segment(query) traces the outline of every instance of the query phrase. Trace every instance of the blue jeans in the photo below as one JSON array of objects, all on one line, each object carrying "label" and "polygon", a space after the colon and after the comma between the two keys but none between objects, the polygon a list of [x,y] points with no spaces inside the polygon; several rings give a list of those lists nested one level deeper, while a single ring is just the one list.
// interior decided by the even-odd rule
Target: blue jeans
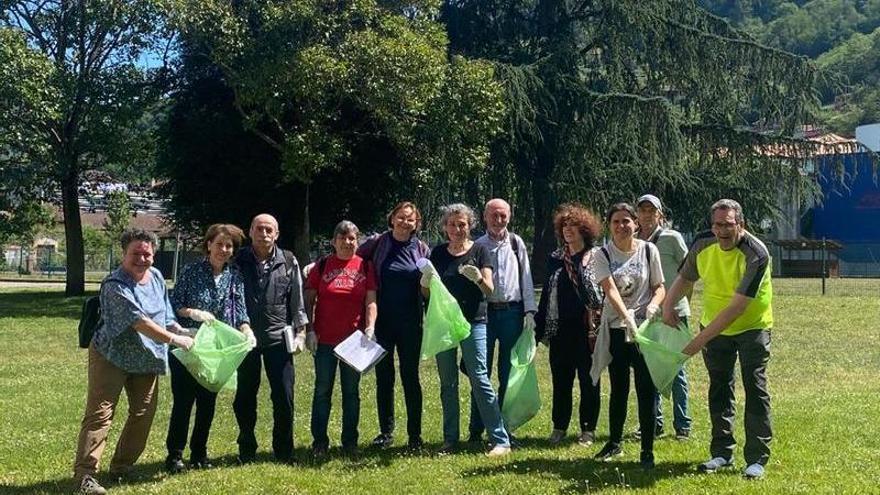
[{"label": "blue jeans", "polygon": [[[488,309],[488,318],[486,346],[487,350],[487,375],[491,379],[496,339],[499,344],[498,367],[499,389],[498,387],[499,407],[503,405],[511,369],[511,362],[510,358],[512,349],[522,332],[523,328],[523,318],[524,314],[521,303],[505,309],[496,310]],[[479,414],[479,410],[475,395],[471,393],[471,400],[469,432],[472,436],[481,435],[485,428]]]},{"label": "blue jeans", "polygon": [[[686,372],[683,365],[675,377],[672,386],[673,426],[676,432],[683,431],[691,431],[692,420],[689,415],[688,402],[689,387]],[[662,430],[664,426],[662,411],[661,396],[658,392],[655,398],[656,418],[656,430]],[[682,315],[681,320],[687,327],[688,323],[688,318]]]},{"label": "blue jeans", "polygon": [[[486,356],[486,323],[472,323],[470,336],[460,343],[462,356],[481,417],[492,443],[498,446],[510,446],[509,438],[502,419],[498,400],[488,375]],[[458,443],[460,436],[460,409],[458,387],[459,383],[457,359],[457,348],[437,354],[436,358],[440,381],[440,392],[443,417],[443,435],[445,443]]]},{"label": "blue jeans", "polygon": [[327,430],[331,409],[332,392],[337,368],[339,368],[342,393],[342,431],[341,442],[343,447],[356,447],[358,439],[358,429],[360,406],[359,389],[360,375],[357,371],[345,364],[340,362],[333,352],[333,346],[320,343],[314,355],[315,369],[315,384],[312,404],[311,423],[311,431],[313,438],[313,447],[329,447],[329,440]]}]

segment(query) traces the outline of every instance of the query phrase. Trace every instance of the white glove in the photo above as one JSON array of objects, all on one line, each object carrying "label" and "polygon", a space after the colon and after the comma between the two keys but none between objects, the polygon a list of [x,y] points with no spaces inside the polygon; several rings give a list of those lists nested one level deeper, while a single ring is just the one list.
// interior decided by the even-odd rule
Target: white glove
[{"label": "white glove", "polygon": [[186,351],[190,350],[194,344],[194,340],[188,336],[180,335],[173,334],[168,344],[181,348]]},{"label": "white glove", "polygon": [[246,338],[250,350],[254,349],[257,345],[257,340],[253,332],[249,327],[242,332]]},{"label": "white glove", "polygon": [[316,352],[318,345],[318,339],[316,333],[313,331],[307,331],[305,338],[305,346],[308,351],[312,353]]},{"label": "white glove", "polygon": [[302,270],[303,272],[303,278],[306,279],[308,278],[310,271],[314,268],[315,264],[314,262],[307,264]]},{"label": "white glove", "polygon": [[464,264],[459,266],[458,272],[472,282],[478,285],[482,279],[482,274],[480,271],[480,269],[473,265],[468,264]]},{"label": "white glove", "polygon": [[215,319],[214,315],[207,311],[195,309],[191,309],[189,314],[189,318],[197,322],[212,323]]},{"label": "white glove", "polygon": [[646,312],[646,319],[650,320],[660,315],[660,309],[659,305],[651,303],[647,305]]},{"label": "white glove", "polygon": [[293,354],[298,355],[306,349],[306,331],[300,331],[294,335],[293,346]]},{"label": "white glove", "polygon": [[429,288],[432,277],[436,274],[436,270],[432,263],[428,259],[423,258],[418,261],[417,265],[422,274],[420,280],[420,284],[422,287]]},{"label": "white glove", "polygon": [[368,327],[364,329],[364,334],[366,338],[374,342],[376,341],[375,333],[375,329],[372,327]]},{"label": "white glove", "polygon": [[523,321],[523,331],[534,331],[536,327],[536,324],[533,313],[530,312],[525,314]]},{"label": "white glove", "polygon": [[628,314],[624,321],[625,327],[625,340],[627,343],[631,343],[635,341],[635,335],[637,332],[638,327],[636,323],[631,314]]}]

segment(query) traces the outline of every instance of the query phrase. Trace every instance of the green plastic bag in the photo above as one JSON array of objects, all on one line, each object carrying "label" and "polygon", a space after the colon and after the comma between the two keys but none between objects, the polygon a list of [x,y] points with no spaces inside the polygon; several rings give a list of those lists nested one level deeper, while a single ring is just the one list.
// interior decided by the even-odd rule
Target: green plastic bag
[{"label": "green plastic bag", "polygon": [[423,333],[420,358],[425,360],[441,352],[457,347],[459,343],[470,335],[470,324],[465,318],[457,301],[443,284],[439,276],[432,276],[430,284],[430,294],[427,311],[423,324]]},{"label": "green plastic bag", "polygon": [[175,349],[171,351],[193,376],[200,385],[213,392],[218,392],[222,389],[235,390],[237,385],[236,376],[236,370],[250,350],[246,337],[239,331],[222,322],[214,320],[211,324],[203,323],[196,334],[193,347],[188,351],[181,349]]},{"label": "green plastic bag", "polygon": [[537,415],[541,407],[537,373],[534,361],[536,352],[535,332],[529,329],[524,329],[514,346],[511,353],[511,363],[512,367],[502,408],[502,415],[505,426],[509,431],[513,431],[524,424]]},{"label": "green plastic bag", "polygon": [[693,339],[688,328],[682,323],[676,328],[669,327],[659,320],[647,320],[639,327],[635,337],[657,390],[663,395],[669,395],[673,381],[681,366],[690,357],[680,352]]}]

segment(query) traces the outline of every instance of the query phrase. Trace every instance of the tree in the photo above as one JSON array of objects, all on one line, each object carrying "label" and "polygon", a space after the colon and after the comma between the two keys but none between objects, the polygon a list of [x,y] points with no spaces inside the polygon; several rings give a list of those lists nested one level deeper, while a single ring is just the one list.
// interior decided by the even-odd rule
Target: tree
[{"label": "tree", "polygon": [[106,195],[107,203],[107,215],[104,221],[104,231],[111,246],[116,246],[122,234],[128,227],[132,215],[131,202],[127,192],[122,190],[115,190],[110,192]]},{"label": "tree", "polygon": [[[256,213],[270,212],[278,218],[282,228],[281,246],[292,247],[292,239],[287,234],[289,226],[295,223],[298,199],[296,185],[284,180],[280,155],[254,133],[247,131],[235,106],[235,97],[217,66],[185,40],[182,46],[176,89],[171,96],[167,121],[162,131],[158,170],[167,180],[164,192],[170,197],[169,211],[175,223],[183,232],[201,232],[210,223],[227,222],[245,226]],[[384,214],[412,184],[406,184],[401,178],[406,176],[393,149],[381,137],[363,137],[359,141],[349,160],[337,169],[320,171],[310,183],[309,207],[309,228],[316,237],[325,238],[340,218],[346,218],[367,229],[381,224]],[[229,201],[230,184],[235,184],[235,201]]]},{"label": "tree", "polygon": [[[48,0],[39,2],[4,0],[0,2],[0,24],[23,35],[27,46],[38,52],[50,67],[44,86],[55,95],[58,112],[33,118],[33,138],[47,150],[46,171],[52,183],[60,188],[67,249],[67,269],[66,292],[70,296],[84,292],[84,261],[82,227],[79,214],[78,191],[81,171],[111,163],[137,164],[143,158],[134,153],[141,149],[135,123],[160,93],[166,74],[165,68],[145,69],[145,60],[159,61],[167,51],[168,42],[157,0]],[[26,170],[33,177],[42,171],[39,166]]]},{"label": "tree", "polygon": [[58,116],[57,98],[49,83],[53,74],[53,67],[40,53],[29,48],[23,35],[11,29],[0,28],[0,244],[11,238],[19,239],[32,237],[39,228],[51,223],[52,217],[43,204],[48,198],[41,192],[41,186],[47,177],[46,169],[42,165],[49,156],[46,143],[34,137],[39,135],[41,122]]},{"label": "tree", "polygon": [[[289,199],[298,206],[294,225],[295,251],[300,257],[307,257],[309,234],[309,209],[311,185],[319,174],[345,170],[360,158],[362,148],[386,148],[405,175],[400,182],[411,185],[400,194],[409,196],[432,185],[435,176],[463,177],[478,171],[489,157],[488,142],[499,127],[503,109],[500,90],[487,63],[448,56],[444,27],[436,22],[436,2],[363,1],[335,3],[243,0],[239,2],[182,0],[177,3],[176,17],[184,36],[196,47],[206,47],[206,55],[220,68],[234,95],[234,103],[247,129],[259,136],[279,157],[284,180],[291,183],[296,193]],[[388,170],[384,164],[374,164],[376,175]]]},{"label": "tree", "polygon": [[[657,0],[650,2],[631,0],[595,1],[529,0],[484,1],[450,0],[444,2],[443,19],[447,22],[452,52],[494,61],[510,111],[504,131],[493,149],[502,155],[493,161],[494,172],[513,170],[518,178],[516,198],[531,198],[531,219],[535,227],[536,277],[541,278],[544,255],[556,245],[550,220],[553,207],[563,200],[580,200],[601,213],[613,201],[631,200],[648,191],[662,195],[686,229],[704,224],[709,203],[721,195],[741,200],[752,220],[762,220],[775,212],[779,191],[812,190],[790,158],[807,154],[810,145],[790,138],[815,107],[814,88],[819,73],[807,59],[763,46],[690,1]],[[784,143],[785,153],[776,153],[770,143]]]}]

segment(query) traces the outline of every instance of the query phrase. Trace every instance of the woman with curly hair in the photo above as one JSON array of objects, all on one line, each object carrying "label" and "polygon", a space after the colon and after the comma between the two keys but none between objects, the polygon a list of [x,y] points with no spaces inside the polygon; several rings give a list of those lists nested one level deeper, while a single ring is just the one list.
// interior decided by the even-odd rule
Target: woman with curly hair
[{"label": "woman with curly hair", "polygon": [[588,209],[578,203],[567,203],[558,207],[553,215],[554,228],[561,247],[550,255],[547,262],[547,273],[536,319],[536,338],[548,346],[553,388],[552,412],[553,430],[550,436],[551,444],[558,444],[565,437],[572,413],[572,391],[576,375],[580,388],[579,423],[581,432],[577,439],[581,445],[587,446],[593,444],[600,405],[599,385],[592,382],[589,375],[592,347],[595,340],[595,317],[602,304],[602,296],[592,272],[592,259],[595,255],[594,244],[601,233],[601,223]]}]

